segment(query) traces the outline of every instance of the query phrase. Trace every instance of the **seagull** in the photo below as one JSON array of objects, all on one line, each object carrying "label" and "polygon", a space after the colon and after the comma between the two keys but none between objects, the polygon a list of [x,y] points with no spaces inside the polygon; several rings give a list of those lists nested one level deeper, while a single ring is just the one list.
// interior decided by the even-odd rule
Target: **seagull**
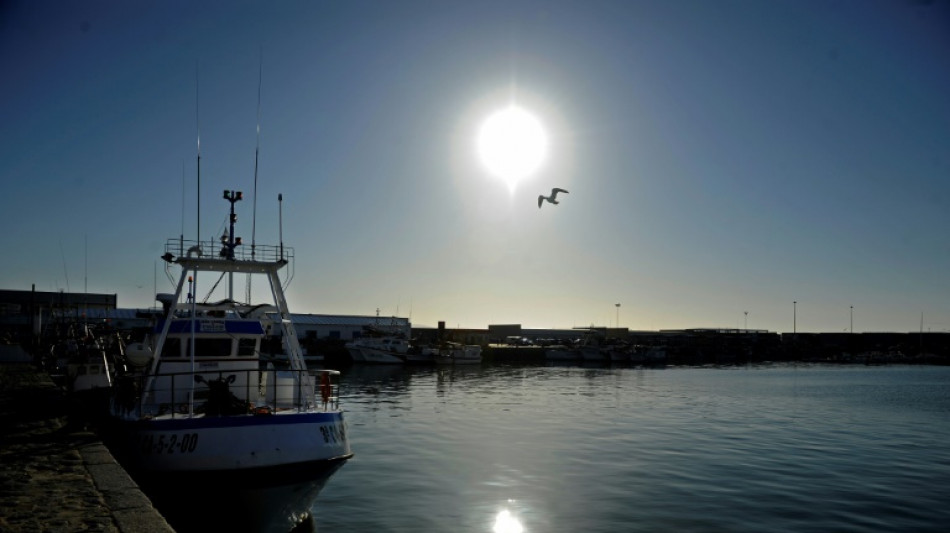
[{"label": "seagull", "polygon": [[538,207],[541,208],[543,202],[546,200],[551,203],[556,205],[559,203],[556,199],[558,192],[568,194],[568,191],[560,188],[553,188],[551,192],[550,196],[539,195],[538,200]]}]

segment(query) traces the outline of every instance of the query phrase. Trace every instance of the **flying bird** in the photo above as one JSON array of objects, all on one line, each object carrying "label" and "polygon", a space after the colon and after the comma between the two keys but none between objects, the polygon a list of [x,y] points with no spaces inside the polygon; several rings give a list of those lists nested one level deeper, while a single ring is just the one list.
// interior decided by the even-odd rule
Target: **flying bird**
[{"label": "flying bird", "polygon": [[541,208],[542,204],[545,200],[551,203],[556,205],[559,203],[556,199],[558,193],[563,193],[568,194],[568,191],[560,188],[553,188],[550,195],[548,196],[539,195],[538,200],[538,207]]}]

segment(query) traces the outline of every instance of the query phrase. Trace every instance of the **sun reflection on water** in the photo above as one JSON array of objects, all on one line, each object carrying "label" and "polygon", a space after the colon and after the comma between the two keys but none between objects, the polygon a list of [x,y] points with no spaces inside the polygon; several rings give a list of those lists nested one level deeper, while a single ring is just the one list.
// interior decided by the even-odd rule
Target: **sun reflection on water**
[{"label": "sun reflection on water", "polygon": [[511,514],[511,512],[507,509],[502,509],[496,516],[492,531],[494,533],[522,533],[524,529],[518,518]]}]

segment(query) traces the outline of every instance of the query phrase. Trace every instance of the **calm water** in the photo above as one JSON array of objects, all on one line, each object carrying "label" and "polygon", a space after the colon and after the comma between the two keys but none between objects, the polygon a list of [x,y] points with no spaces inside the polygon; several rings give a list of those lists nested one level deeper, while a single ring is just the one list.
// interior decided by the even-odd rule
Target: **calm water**
[{"label": "calm water", "polygon": [[663,369],[501,366],[448,370],[421,368],[352,367],[344,371],[343,392],[351,444],[356,455],[328,480],[311,505],[317,532],[453,532],[790,531],[945,531],[950,523],[950,367],[780,366],[727,368],[675,368]]}]

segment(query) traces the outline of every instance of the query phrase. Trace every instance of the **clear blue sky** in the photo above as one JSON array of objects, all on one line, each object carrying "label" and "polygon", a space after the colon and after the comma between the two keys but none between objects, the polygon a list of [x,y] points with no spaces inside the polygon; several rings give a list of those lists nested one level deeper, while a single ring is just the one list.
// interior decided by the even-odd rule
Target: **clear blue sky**
[{"label": "clear blue sky", "polygon": [[[512,322],[535,328],[618,324],[635,329],[737,326],[790,332],[794,313],[798,331],[846,331],[853,307],[854,331],[917,331],[950,331],[950,4],[905,0],[507,1],[55,2],[29,0],[0,3],[0,158],[3,267],[0,288],[116,293],[121,307],[151,307],[154,288],[171,289],[159,258],[166,239],[196,233],[196,126],[200,125],[202,238],[219,236],[226,217],[222,189],[253,191],[259,71],[262,75],[257,243],[277,242],[277,193],[283,193],[284,241],[297,251],[289,301],[298,313],[409,315],[414,324],[476,327]],[[537,171],[511,188],[487,172],[475,154],[475,136],[483,118],[513,101],[535,114],[549,135],[548,157]],[[559,205],[537,208],[536,197],[556,186],[570,190]],[[252,201],[239,203],[239,235],[250,242]]]}]

